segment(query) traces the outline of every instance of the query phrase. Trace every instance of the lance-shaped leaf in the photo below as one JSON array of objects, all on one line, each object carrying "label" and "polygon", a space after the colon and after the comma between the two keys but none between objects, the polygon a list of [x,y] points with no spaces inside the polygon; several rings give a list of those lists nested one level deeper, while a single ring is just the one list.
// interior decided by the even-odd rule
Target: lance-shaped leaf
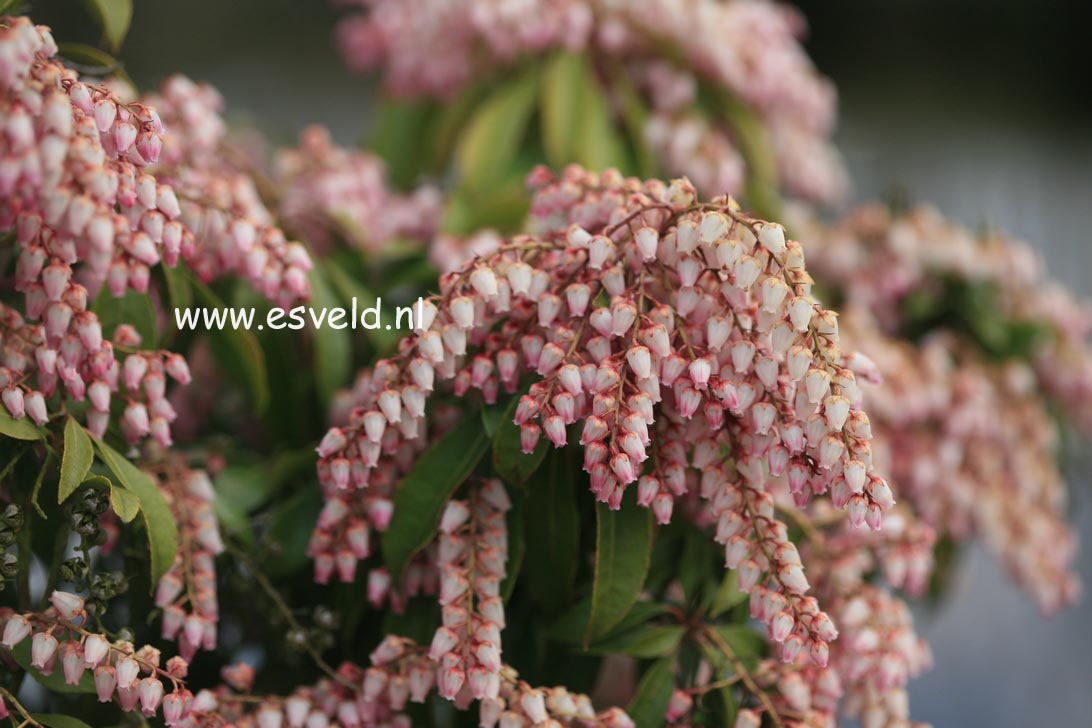
[{"label": "lance-shaped leaf", "polygon": [[101,27],[105,38],[112,51],[117,52],[129,29],[133,13],[132,0],[85,0],[85,4],[95,16]]},{"label": "lance-shaped leaf", "polygon": [[644,584],[650,563],[653,540],[653,523],[650,511],[637,505],[635,501],[635,488],[630,488],[620,510],[612,511],[603,503],[596,503],[597,527],[595,572],[590,616],[585,633],[585,644],[598,640],[622,620],[636,601]]},{"label": "lance-shaped leaf", "polygon": [[400,580],[403,571],[413,556],[428,544],[434,536],[443,508],[455,490],[471,473],[487,452],[489,444],[479,415],[476,413],[464,420],[421,456],[414,467],[400,482],[393,497],[394,513],[392,521],[382,540],[384,557],[390,572],[396,580]]},{"label": "lance-shaped leaf", "polygon": [[58,504],[63,503],[83,482],[89,470],[94,458],[94,451],[90,438],[82,426],[77,423],[75,419],[69,416],[66,422],[64,430],[64,449],[62,457],[58,490]]},{"label": "lance-shaped leaf", "polygon": [[481,104],[468,124],[456,153],[456,165],[462,182],[475,194],[486,192],[502,182],[511,169],[523,140],[530,118],[536,95],[538,76],[533,66],[503,85]]},{"label": "lance-shaped leaf", "polygon": [[646,671],[639,682],[636,694],[627,709],[628,714],[640,728],[659,728],[664,725],[666,712],[675,686],[674,677],[675,659],[672,657],[659,660],[651,665]]},{"label": "lance-shaped leaf", "polygon": [[[525,584],[530,594],[548,614],[555,615],[571,602],[579,557],[580,522],[576,495],[577,479],[572,476],[577,469],[571,461],[571,449],[549,452],[543,465],[528,479],[526,502],[529,516],[526,520]],[[582,626],[587,623],[586,614]]]},{"label": "lance-shaped leaf", "polygon": [[[496,426],[492,439],[494,469],[508,482],[514,484],[522,484],[539,468],[551,447],[546,437],[540,437],[534,451],[528,454],[523,452],[521,441],[521,427],[513,422],[521,395],[513,396]],[[487,421],[483,416],[483,426],[487,426]]]},{"label": "lance-shaped leaf", "polygon": [[140,502],[140,511],[149,542],[151,569],[151,584],[153,591],[159,579],[173,565],[178,547],[178,533],[174,517],[160,489],[150,476],[139,469],[123,456],[102,441],[96,440],[95,445],[103,462],[114,475],[120,484],[136,495]]}]

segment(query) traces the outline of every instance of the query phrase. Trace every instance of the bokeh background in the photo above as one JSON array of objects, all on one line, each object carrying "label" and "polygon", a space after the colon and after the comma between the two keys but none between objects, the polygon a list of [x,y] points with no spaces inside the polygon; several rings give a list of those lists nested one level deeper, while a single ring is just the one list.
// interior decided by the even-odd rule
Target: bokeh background
[{"label": "bokeh background", "polygon": [[[1082,3],[1069,0],[797,0],[812,27],[807,46],[817,65],[840,87],[841,122],[837,140],[846,157],[858,199],[897,196],[912,202],[930,202],[969,226],[999,226],[1037,245],[1053,275],[1081,294],[1092,296],[1092,95],[1087,69],[1089,19]],[[147,88],[174,71],[214,83],[229,101],[229,117],[257,125],[275,142],[290,144],[304,124],[322,122],[345,144],[362,140],[368,127],[370,86],[344,70],[330,40],[336,16],[324,0],[136,0],[134,23],[121,57],[135,82]],[[920,630],[933,647],[938,668],[910,684],[914,716],[939,726],[1018,728],[1035,725],[1092,726],[1092,599],[1047,621],[981,548],[964,550],[945,601],[917,610]],[[1092,583],[1092,460],[1087,443],[1077,443],[1070,458],[1071,516],[1084,538],[1078,566],[1086,585]],[[58,39],[95,42],[95,33],[78,0],[39,0],[32,5],[32,18],[53,26]]]}]

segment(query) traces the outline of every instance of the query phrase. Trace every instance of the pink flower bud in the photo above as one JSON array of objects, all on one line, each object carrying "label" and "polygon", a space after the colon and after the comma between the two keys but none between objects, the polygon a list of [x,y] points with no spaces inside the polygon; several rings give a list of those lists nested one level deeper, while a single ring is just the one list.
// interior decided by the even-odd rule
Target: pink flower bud
[{"label": "pink flower bud", "polygon": [[74,621],[83,616],[84,610],[84,600],[77,595],[56,590],[50,595],[50,602],[59,615],[64,619],[68,621]]},{"label": "pink flower bud", "polygon": [[39,632],[34,634],[32,639],[31,660],[31,664],[44,674],[49,674],[52,670],[52,662],[54,658],[58,647],[58,643],[55,637],[48,632]]},{"label": "pink flower bud", "polygon": [[139,675],[139,664],[131,657],[124,657],[116,662],[116,670],[117,684],[119,688],[129,688],[133,687]]},{"label": "pink flower bud", "polygon": [[140,680],[138,690],[142,713],[146,716],[150,717],[156,714],[160,705],[163,696],[164,690],[162,683],[155,677],[150,676]]},{"label": "pink flower bud", "polygon": [[24,395],[23,390],[15,386],[7,386],[0,397],[13,419],[21,419],[26,412]]},{"label": "pink flower bud", "polygon": [[91,668],[96,668],[107,656],[109,652],[109,644],[105,638],[97,634],[92,634],[87,637],[84,643],[84,662],[86,667]]}]

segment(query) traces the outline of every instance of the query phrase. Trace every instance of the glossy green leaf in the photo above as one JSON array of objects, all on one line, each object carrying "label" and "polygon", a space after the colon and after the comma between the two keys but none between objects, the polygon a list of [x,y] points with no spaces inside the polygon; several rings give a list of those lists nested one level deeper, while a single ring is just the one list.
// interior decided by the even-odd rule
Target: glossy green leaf
[{"label": "glossy green leaf", "polygon": [[[250,330],[226,328],[222,330],[209,330],[207,334],[219,361],[228,373],[248,390],[254,411],[258,414],[262,414],[268,406],[270,396],[267,367],[264,353],[257,339]],[[226,308],[226,304],[210,289],[202,283],[191,277],[190,280],[196,296],[204,307],[220,309]]]},{"label": "glossy green leaf", "polygon": [[9,654],[25,671],[50,692],[69,694],[94,693],[95,690],[91,671],[85,672],[78,684],[73,686],[65,683],[63,673],[59,663],[50,675],[44,675],[31,665],[31,656],[32,642],[31,638],[26,638],[12,650],[0,647],[0,653]]},{"label": "glossy green leaf", "polygon": [[403,571],[413,556],[432,540],[443,509],[455,490],[471,473],[484,456],[489,446],[480,418],[476,413],[460,423],[419,457],[413,469],[400,481],[393,496],[394,514],[391,524],[382,539],[384,557],[390,572],[399,581]]},{"label": "glossy green leaf", "polygon": [[120,324],[132,324],[141,338],[141,349],[153,349],[157,347],[157,323],[155,310],[150,297],[130,290],[123,296],[114,298],[107,286],[103,287],[93,303],[92,309],[99,317],[104,338],[111,338]]},{"label": "glossy green leaf", "polygon": [[[184,310],[189,309],[193,304],[194,293],[190,278],[185,269],[181,266],[169,267],[160,265],[156,269],[163,277],[171,309]],[[169,326],[174,327],[176,322],[173,312],[168,316]]]},{"label": "glossy green leaf", "polygon": [[588,651],[593,654],[624,654],[638,658],[656,658],[674,654],[687,631],[683,625],[663,625],[641,626],[618,635],[608,637],[589,646]]},{"label": "glossy green leaf", "polygon": [[58,504],[63,503],[80,485],[84,480],[94,459],[94,452],[90,438],[84,429],[73,417],[69,416],[66,422],[64,430],[64,449],[62,457],[58,490]]},{"label": "glossy green leaf", "polygon": [[608,92],[601,85],[592,66],[585,61],[584,70],[581,79],[581,110],[576,136],[576,161],[591,170],[601,171],[611,167],[626,171],[629,166],[624,146],[614,121]]},{"label": "glossy green leaf", "polygon": [[527,481],[527,512],[533,515],[526,520],[526,571],[524,582],[529,593],[548,615],[556,614],[571,601],[579,559],[580,522],[576,494],[576,465],[572,460],[572,450],[550,451],[543,465]]},{"label": "glossy green leaf", "polygon": [[664,725],[666,712],[675,687],[675,680],[674,676],[675,662],[674,658],[664,658],[653,663],[646,671],[638,684],[637,691],[626,712],[640,728],[659,728]]},{"label": "glossy green leaf", "polygon": [[538,80],[537,73],[533,67],[516,76],[500,87],[485,101],[481,103],[466,127],[455,154],[456,165],[460,181],[475,193],[491,189],[504,180],[511,169],[526,133],[537,92]]},{"label": "glossy green leaf", "polygon": [[17,420],[11,417],[6,408],[0,405],[0,434],[16,439],[27,441],[43,440],[45,434],[43,430],[37,426],[26,416]]},{"label": "glossy green leaf", "polygon": [[88,724],[76,718],[67,715],[34,713],[32,716],[35,721],[48,728],[91,728]]},{"label": "glossy green leaf", "polygon": [[[332,261],[324,266],[324,273],[345,307],[351,309],[352,298],[356,298],[358,307],[370,308],[378,305],[380,298],[342,267]],[[379,353],[385,353],[395,348],[404,334],[394,327],[393,311],[387,306],[380,306],[379,328],[364,328],[360,329]]]},{"label": "glossy green leaf", "polygon": [[95,69],[96,73],[106,75],[119,68],[121,64],[114,57],[98,48],[80,43],[64,42],[58,44],[58,55],[67,60],[77,64]]},{"label": "glossy green leaf", "polygon": [[153,590],[159,579],[173,564],[178,548],[178,535],[175,520],[168,504],[158,486],[149,475],[138,468],[122,455],[100,440],[96,440],[95,445],[103,462],[114,475],[120,485],[128,489],[139,498],[142,517],[149,543],[151,570],[151,586]]},{"label": "glossy green leaf", "polygon": [[[314,331],[314,373],[316,385],[321,401],[328,407],[333,395],[348,383],[352,362],[352,321],[345,320],[346,328],[339,329],[325,324]],[[326,308],[330,310],[341,305],[320,267],[315,267],[310,272],[312,291],[311,305],[316,309]]]},{"label": "glossy green leaf", "polygon": [[85,3],[97,19],[103,31],[104,37],[111,49],[115,52],[119,49],[128,31],[132,18],[132,0],[85,0]]},{"label": "glossy green leaf", "polygon": [[650,510],[637,506],[635,499],[635,488],[630,488],[620,510],[612,511],[603,503],[596,503],[597,526],[595,572],[593,586],[591,611],[585,634],[586,644],[599,639],[622,620],[638,598],[648,572],[653,541],[653,522]]}]

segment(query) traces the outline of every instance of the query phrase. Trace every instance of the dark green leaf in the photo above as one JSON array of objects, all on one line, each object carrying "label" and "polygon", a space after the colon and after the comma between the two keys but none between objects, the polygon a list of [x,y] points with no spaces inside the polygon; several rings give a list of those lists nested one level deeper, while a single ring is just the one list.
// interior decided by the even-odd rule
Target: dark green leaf
[{"label": "dark green leaf", "polygon": [[91,728],[88,724],[76,718],[70,716],[55,714],[46,714],[36,713],[31,715],[35,721],[48,728]]},{"label": "dark green leaf", "polygon": [[505,576],[500,589],[501,597],[506,603],[510,598],[521,573],[526,550],[526,544],[524,523],[525,517],[525,499],[517,489],[509,489],[510,496],[513,505],[506,515],[506,521],[508,532],[508,556]]},{"label": "dark green leaf", "polygon": [[[327,408],[335,392],[348,382],[352,361],[351,321],[345,320],[346,328],[338,329],[328,325],[320,326],[314,333],[314,373],[317,389],[322,402]],[[317,309],[324,308],[330,310],[340,305],[324,275],[319,267],[314,267],[310,273],[312,292],[311,305]]]},{"label": "dark green leaf", "polygon": [[527,129],[537,92],[538,78],[533,66],[504,84],[479,106],[465,129],[456,152],[456,165],[461,182],[471,191],[477,193],[495,188],[497,184],[504,181],[513,164]]},{"label": "dark green leaf", "polygon": [[638,506],[635,501],[635,488],[629,488],[620,511],[612,511],[603,503],[596,503],[597,526],[595,570],[591,611],[584,639],[589,643],[600,638],[621,621],[636,601],[643,586],[649,567],[653,537],[653,521],[649,510]]},{"label": "dark green leaf", "polygon": [[545,436],[540,437],[535,449],[532,453],[527,454],[523,452],[521,442],[521,428],[513,422],[520,398],[518,394],[512,397],[496,428],[492,439],[493,463],[495,470],[508,482],[514,484],[522,484],[539,468],[552,446]]},{"label": "dark green leaf", "polygon": [[471,473],[484,456],[489,446],[479,415],[474,415],[467,418],[419,457],[414,467],[399,483],[393,496],[394,516],[382,539],[384,558],[393,577],[398,581],[411,558],[433,539],[442,510],[455,490]]},{"label": "dark green leaf", "polygon": [[640,728],[659,728],[664,725],[666,712],[675,687],[674,676],[675,660],[671,658],[664,658],[652,664],[646,671],[639,682],[636,694],[627,709],[627,713]]},{"label": "dark green leaf", "polygon": [[[270,395],[267,370],[264,353],[257,339],[250,330],[225,328],[221,330],[211,330],[207,332],[215,354],[223,367],[241,384],[246,387],[251,399],[252,406],[257,414],[262,414],[268,406]],[[191,277],[190,280],[196,294],[205,308],[226,309],[225,303],[208,287]]]},{"label": "dark green leaf", "polygon": [[99,317],[104,338],[111,338],[120,324],[132,324],[141,338],[141,347],[145,349],[153,349],[157,347],[157,329],[156,314],[150,296],[129,290],[123,297],[113,297],[107,286],[103,287],[93,303],[92,309]]},{"label": "dark green leaf", "polygon": [[656,625],[652,626],[640,626],[616,636],[610,636],[589,646],[588,651],[593,654],[624,654],[639,658],[658,658],[674,653],[677,649],[686,631],[682,625]]},{"label": "dark green leaf", "polygon": [[63,673],[58,663],[51,675],[44,675],[31,665],[31,652],[32,640],[28,638],[22,641],[10,652],[4,648],[0,648],[0,652],[6,652],[30,675],[50,692],[67,694],[90,693],[95,692],[92,673],[88,671],[83,675],[79,684],[72,686],[65,683]]},{"label": "dark green leaf", "polygon": [[[548,615],[556,614],[567,606],[572,598],[573,586],[579,561],[580,524],[576,496],[575,463],[571,462],[572,451],[566,450],[549,452],[543,466],[536,471],[527,482],[527,512],[533,516],[526,520],[526,571],[524,581],[530,594]],[[581,627],[587,623],[586,615]]]},{"label": "dark green leaf", "polygon": [[263,536],[270,547],[273,558],[263,565],[264,570],[271,576],[282,576],[294,573],[308,562],[307,548],[310,535],[310,528],[300,528],[301,523],[313,524],[317,519],[323,504],[321,493],[318,488],[311,487],[302,490],[273,510],[269,528]]},{"label": "dark green leaf", "polygon": [[120,67],[119,62],[111,55],[95,47],[80,43],[65,42],[58,44],[58,55],[76,64],[93,68],[100,74],[108,74]]},{"label": "dark green leaf", "polygon": [[96,17],[103,31],[104,36],[111,49],[115,52],[119,49],[128,31],[132,17],[132,0],[85,0],[85,3]]},{"label": "dark green leaf", "polygon": [[577,154],[576,161],[591,170],[600,171],[610,168],[626,170],[628,166],[625,149],[615,125],[608,92],[600,85],[593,68],[586,62],[581,82],[582,105],[579,126],[577,130],[576,143]]},{"label": "dark green leaf", "polygon": [[[376,350],[381,353],[393,350],[404,335],[394,326],[395,322],[388,307],[380,306],[380,299],[357,279],[345,271],[342,267],[331,262],[324,267],[324,272],[345,306],[351,308],[352,299],[356,299],[360,312],[365,308],[379,307],[378,327],[362,329]],[[373,323],[374,316],[369,316],[368,321],[369,325]]]},{"label": "dark green leaf", "polygon": [[11,438],[27,441],[33,441],[43,439],[44,435],[44,431],[38,427],[26,416],[17,420],[12,418],[5,407],[0,406],[0,433]]},{"label": "dark green leaf", "polygon": [[159,487],[148,474],[139,469],[123,456],[100,440],[96,440],[95,445],[103,462],[121,485],[129,490],[139,498],[141,514],[149,542],[151,570],[151,586],[153,591],[161,576],[173,565],[178,547],[178,534],[174,517]]},{"label": "dark green leaf", "polygon": [[66,422],[64,430],[64,449],[62,457],[58,490],[58,504],[63,503],[79,486],[84,480],[94,459],[93,447],[90,438],[82,426],[78,424],[74,418],[69,416]]},{"label": "dark green leaf", "polygon": [[[568,610],[552,624],[548,633],[550,638],[565,643],[577,645],[582,644],[591,609],[591,598],[585,598]],[[650,602],[636,602],[624,617],[603,639],[605,640],[620,636],[633,629],[669,612],[667,605]]]}]

